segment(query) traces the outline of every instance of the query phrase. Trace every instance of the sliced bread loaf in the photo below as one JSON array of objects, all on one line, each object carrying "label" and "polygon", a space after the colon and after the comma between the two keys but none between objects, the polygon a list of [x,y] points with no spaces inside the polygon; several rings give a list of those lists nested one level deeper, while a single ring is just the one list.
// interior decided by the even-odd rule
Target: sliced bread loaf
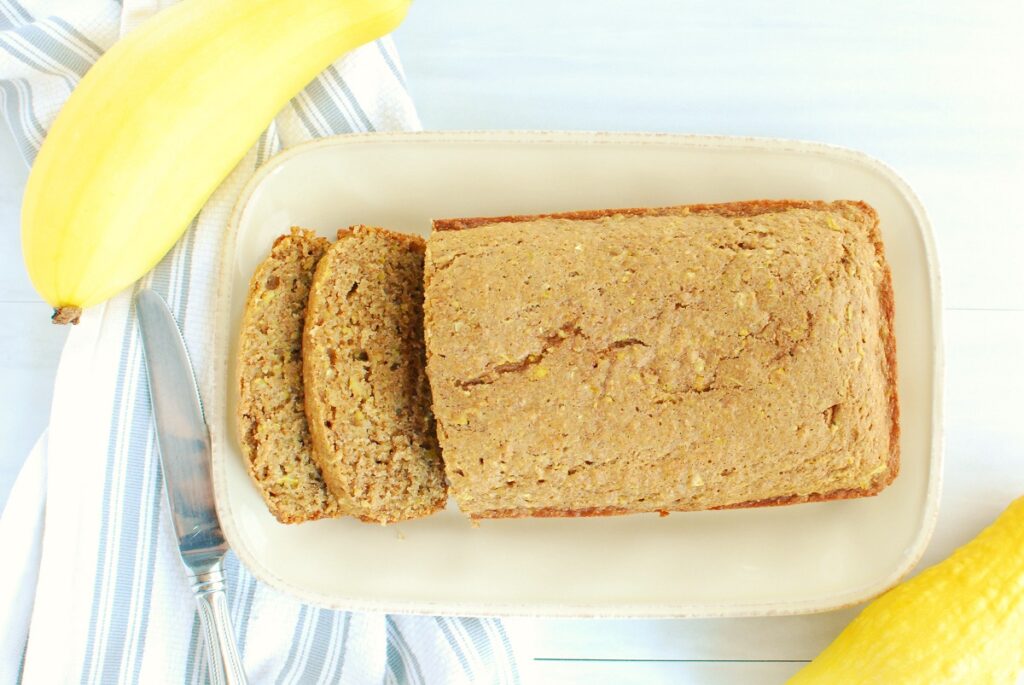
[{"label": "sliced bread loaf", "polygon": [[388,523],[422,517],[444,507],[447,496],[444,470],[436,440],[429,388],[425,373],[425,354],[422,325],[424,240],[362,225],[338,232],[338,239],[319,263],[309,297],[303,345],[306,410],[314,446],[314,456],[329,487],[345,511],[364,520]]},{"label": "sliced bread loaf", "polygon": [[238,358],[239,397],[237,425],[241,449],[252,477],[272,514],[282,523],[295,523],[340,515],[338,504],[327,488],[313,459],[304,408],[301,345],[307,297],[316,265],[331,243],[309,231],[293,228],[290,234],[276,239],[269,255],[257,268],[251,280],[240,332]]}]

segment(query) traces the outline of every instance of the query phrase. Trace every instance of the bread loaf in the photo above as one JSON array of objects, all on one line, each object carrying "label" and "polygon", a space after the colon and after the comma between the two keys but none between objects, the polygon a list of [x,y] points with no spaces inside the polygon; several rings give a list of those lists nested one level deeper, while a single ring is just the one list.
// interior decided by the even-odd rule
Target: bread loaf
[{"label": "bread loaf", "polygon": [[428,370],[450,489],[461,510],[472,517],[577,516],[760,506],[875,495],[894,479],[899,469],[899,432],[892,288],[874,209],[862,202],[757,201],[723,204],[436,221],[427,248],[425,318]]}]

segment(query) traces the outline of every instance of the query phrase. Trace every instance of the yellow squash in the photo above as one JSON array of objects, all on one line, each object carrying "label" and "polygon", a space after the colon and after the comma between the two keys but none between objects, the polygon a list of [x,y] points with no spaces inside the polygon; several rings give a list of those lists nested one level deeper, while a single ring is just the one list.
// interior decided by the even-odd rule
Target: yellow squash
[{"label": "yellow squash", "polygon": [[1024,666],[1024,497],[1012,503],[996,522],[946,560],[884,594],[868,606],[825,651],[789,681],[788,685],[833,684],[924,685],[967,685],[1014,684]]},{"label": "yellow squash", "polygon": [[81,309],[109,298],[150,270],[178,239],[201,207],[286,103],[339,55],[393,30],[405,16],[411,0],[186,0],[157,14],[110,49],[86,74],[62,109],[43,143],[28,179],[22,210],[22,245],[28,273],[37,290],[55,308],[54,322],[76,322]]}]

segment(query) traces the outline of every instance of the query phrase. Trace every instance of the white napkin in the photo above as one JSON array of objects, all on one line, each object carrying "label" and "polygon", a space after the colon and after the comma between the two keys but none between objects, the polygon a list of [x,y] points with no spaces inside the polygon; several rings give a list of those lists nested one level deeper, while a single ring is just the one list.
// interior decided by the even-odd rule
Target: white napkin
[{"label": "white napkin", "polygon": [[[7,609],[0,618],[0,682],[203,682],[206,678],[205,656],[192,598],[179,562],[164,500],[138,332],[132,308],[132,292],[126,291],[103,305],[88,309],[69,335],[58,369],[49,429],[24,467],[0,522],[0,600]],[[230,553],[226,561],[231,612],[244,666],[252,682],[435,683],[508,683],[520,680],[504,626],[496,620],[390,616],[334,612],[300,604],[256,582]],[[140,284],[155,288],[171,305],[189,346],[201,392],[208,395],[214,286],[223,230],[242,185],[264,161],[281,149],[312,138],[343,132],[419,128],[392,42],[384,38],[352,52],[331,66],[290,103],[214,195],[177,246]],[[0,1],[0,106],[26,160],[30,163],[62,102],[86,70],[114,41],[167,3],[153,0]]]}]

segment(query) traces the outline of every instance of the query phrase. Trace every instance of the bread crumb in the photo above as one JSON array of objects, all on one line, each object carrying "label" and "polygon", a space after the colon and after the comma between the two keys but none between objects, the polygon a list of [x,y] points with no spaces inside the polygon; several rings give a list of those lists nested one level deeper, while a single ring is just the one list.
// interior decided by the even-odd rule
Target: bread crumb
[{"label": "bread crumb", "polygon": [[257,267],[251,279],[239,335],[237,431],[244,460],[271,514],[281,523],[297,523],[340,515],[338,503],[322,479],[311,452],[307,420],[304,413],[301,346],[307,296],[316,266],[330,242],[309,231],[297,228],[275,241],[270,253]]},{"label": "bread crumb", "polygon": [[444,507],[447,495],[444,472],[437,443],[426,376],[422,294],[424,240],[362,225],[343,231],[318,264],[307,304],[308,319],[317,322],[304,332],[302,362],[306,388],[305,403],[315,458],[325,481],[345,512],[364,521],[385,524],[422,517]]}]

